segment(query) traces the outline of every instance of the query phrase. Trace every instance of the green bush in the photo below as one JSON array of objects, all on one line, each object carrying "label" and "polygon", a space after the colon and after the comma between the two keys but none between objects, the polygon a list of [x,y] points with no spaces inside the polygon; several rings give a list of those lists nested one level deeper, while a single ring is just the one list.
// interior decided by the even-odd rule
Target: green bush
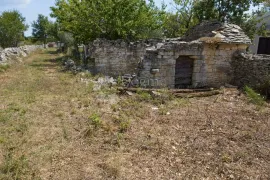
[{"label": "green bush", "polygon": [[257,105],[261,106],[264,105],[265,101],[265,98],[259,94],[254,90],[250,87],[249,86],[245,86],[244,89],[245,92],[250,102]]}]

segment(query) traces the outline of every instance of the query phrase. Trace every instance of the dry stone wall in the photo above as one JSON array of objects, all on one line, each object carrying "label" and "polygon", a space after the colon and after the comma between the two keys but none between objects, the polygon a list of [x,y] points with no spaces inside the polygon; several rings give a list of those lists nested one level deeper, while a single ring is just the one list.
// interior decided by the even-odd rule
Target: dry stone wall
[{"label": "dry stone wall", "polygon": [[[233,78],[233,74],[231,66],[231,61],[235,52],[239,50],[243,50],[247,48],[247,45],[227,44],[209,44],[197,41],[187,42],[180,41],[182,42],[173,42],[158,44],[159,48],[152,47],[147,49],[146,54],[142,62],[139,75],[140,81],[140,85],[143,87],[159,87],[180,88],[175,86],[176,78],[176,62],[179,57],[183,57],[181,59],[189,58],[193,59],[192,76],[190,78],[192,83],[188,86],[183,86],[182,88],[216,87],[219,87],[231,82]],[[181,68],[179,71],[181,72]]]},{"label": "dry stone wall", "polygon": [[266,82],[270,83],[270,55],[257,55],[247,54],[244,52],[238,51],[238,52],[234,54],[234,56],[233,60],[231,64],[233,72],[233,76],[234,76],[232,83],[238,86],[243,87],[244,85],[248,85],[253,87],[257,87],[262,85],[266,83]]},{"label": "dry stone wall", "polygon": [[93,43],[89,44],[89,51],[87,56],[91,58],[94,62],[95,70],[96,73],[106,74],[105,75],[116,77],[120,75],[138,73],[138,64],[142,59],[146,51],[146,48],[152,46],[156,45],[160,40],[152,40],[132,42],[127,42],[123,40],[119,40],[113,41],[102,39],[96,39]]},{"label": "dry stone wall", "polygon": [[4,64],[7,63],[12,60],[17,60],[21,58],[21,57],[25,57],[29,55],[31,53],[39,49],[43,48],[43,46],[41,45],[25,45],[27,46],[16,47],[12,48],[0,49],[0,64]]},{"label": "dry stone wall", "polygon": [[[238,51],[244,51],[247,47],[247,45],[230,44],[206,44],[205,43],[204,48],[202,55],[203,55],[203,60],[202,64],[201,69],[204,69],[205,73],[204,74],[204,79],[200,82],[203,82],[204,85],[212,87],[219,87],[231,82],[233,78],[233,73],[231,65],[231,62],[233,58],[233,54]],[[200,84],[197,82],[193,85]],[[200,72],[199,76],[202,75]],[[194,70],[197,71],[197,69]]]},{"label": "dry stone wall", "polygon": [[233,55],[237,50],[245,51],[248,46],[251,42],[244,32],[239,26],[232,24],[225,24],[218,22],[203,22],[192,29],[182,38],[158,40],[141,41],[133,42],[126,42],[122,40],[111,41],[99,39],[90,44],[88,55],[93,61],[96,72],[111,76],[117,76],[125,74],[137,74],[140,86],[143,87],[157,88],[161,87],[176,88],[218,87],[222,86],[233,81],[234,77],[234,72],[232,66]]},{"label": "dry stone wall", "polygon": [[193,59],[192,76],[190,81],[192,82],[189,86],[181,87],[184,88],[217,87],[219,87],[231,82],[233,78],[233,72],[231,67],[231,63],[234,53],[239,50],[244,51],[248,46],[244,44],[214,43],[209,43],[198,41],[187,42],[176,40],[166,40],[165,42],[153,41],[144,42],[140,41],[132,43],[128,43],[120,40],[116,41],[110,41],[102,39],[99,39],[90,44],[89,48],[88,56],[94,60],[95,64],[96,73],[100,73],[109,76],[115,77],[126,74],[132,74],[134,73],[138,75],[139,83],[141,87],[160,88],[166,87],[171,88],[182,88],[180,87],[176,87],[176,63],[179,57],[187,57]]},{"label": "dry stone wall", "polygon": [[[176,59],[180,56],[189,56],[196,59],[193,66],[198,67],[200,62],[202,62],[202,58],[203,44],[199,42],[195,41],[193,42],[175,42],[161,43],[157,45],[157,48],[155,47],[148,48],[140,67],[139,80],[140,78],[140,85],[143,87],[153,87],[157,88],[164,87],[174,88],[175,84],[175,71]],[[203,77],[198,74],[194,72],[194,75],[200,78]]]}]

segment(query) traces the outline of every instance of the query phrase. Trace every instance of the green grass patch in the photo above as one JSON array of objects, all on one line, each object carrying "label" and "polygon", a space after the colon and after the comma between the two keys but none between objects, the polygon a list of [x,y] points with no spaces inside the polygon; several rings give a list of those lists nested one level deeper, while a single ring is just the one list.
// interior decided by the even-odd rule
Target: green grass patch
[{"label": "green grass patch", "polygon": [[99,115],[95,113],[93,113],[89,118],[91,125],[92,125],[96,128],[100,127],[101,125],[102,127],[102,121],[100,115]]},{"label": "green grass patch", "polygon": [[2,166],[0,166],[0,179],[10,179],[16,180],[23,179],[24,176],[27,172],[28,163],[26,158],[24,157],[26,156],[21,156],[17,158],[10,152],[4,156],[4,162]]},{"label": "green grass patch", "polygon": [[263,106],[265,102],[265,98],[250,87],[249,86],[245,86],[244,89],[245,92],[250,102],[254,104],[259,106]]},{"label": "green grass patch", "polygon": [[6,70],[10,68],[10,65],[6,64],[0,64],[0,73],[3,72],[8,71]]}]

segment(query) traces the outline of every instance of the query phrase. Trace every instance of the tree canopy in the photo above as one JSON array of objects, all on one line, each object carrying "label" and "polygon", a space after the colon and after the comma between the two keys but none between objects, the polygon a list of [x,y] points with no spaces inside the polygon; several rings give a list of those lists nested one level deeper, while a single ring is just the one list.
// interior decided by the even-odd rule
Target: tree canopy
[{"label": "tree canopy", "polygon": [[173,4],[174,10],[170,12],[165,11],[166,6],[164,3],[162,8],[158,8],[155,4],[153,0],[106,0],[56,0],[55,7],[51,7],[52,12],[51,16],[56,18],[60,29],[73,35],[75,41],[82,42],[87,42],[98,38],[117,39],[121,38],[131,40],[158,37],[176,37],[183,36],[188,29],[205,20],[216,20],[223,22],[233,23],[242,27],[249,37],[253,38],[254,34],[262,32],[260,28],[256,28],[259,21],[260,10],[250,13],[251,8],[257,7],[260,9],[262,3],[266,2],[266,0],[173,0]]},{"label": "tree canopy", "polygon": [[195,25],[203,21],[208,20],[217,20],[221,22],[233,23],[240,26],[251,39],[253,39],[255,34],[260,34],[264,33],[264,27],[262,23],[260,27],[257,26],[260,24],[262,15],[264,11],[262,4],[268,1],[264,0],[174,0],[174,4],[173,4],[175,11],[174,13],[167,13],[166,19],[165,17],[163,28],[167,37],[173,37],[180,36],[184,35],[186,31]]},{"label": "tree canopy", "polygon": [[51,16],[56,18],[59,23],[62,30],[73,34],[75,39],[78,41],[89,41],[98,38],[117,39],[121,38],[126,39],[131,39],[148,38],[151,34],[154,31],[161,28],[162,24],[161,17],[164,11],[160,11],[155,5],[153,0],[148,3],[143,0],[101,0],[57,0],[55,7],[51,7],[52,12]]},{"label": "tree canopy", "polygon": [[14,10],[15,11],[4,11],[0,16],[0,46],[2,46],[4,48],[8,47],[12,47],[17,46],[20,41],[24,36],[24,31],[26,31],[28,27],[25,23],[25,19],[18,11]]},{"label": "tree canopy", "polygon": [[200,21],[205,20],[209,20],[214,19],[223,22],[240,23],[246,16],[247,11],[249,11],[251,7],[253,7],[258,6],[261,2],[262,4],[263,0],[201,0],[196,3],[194,7],[196,16],[199,20]]},{"label": "tree canopy", "polygon": [[52,37],[57,39],[58,35],[57,24],[51,21],[49,21],[48,17],[45,16],[41,14],[39,14],[38,17],[38,19],[32,23],[32,34],[35,39],[41,41],[45,43],[45,42],[48,37]]},{"label": "tree canopy", "polygon": [[197,2],[198,1],[190,0],[174,0],[174,4],[173,5],[175,9],[175,12],[167,12],[164,17],[163,22],[163,26],[164,34],[168,37],[176,37],[183,36],[186,32],[189,29],[195,25],[199,23],[199,21],[195,16],[195,10],[194,8]]},{"label": "tree canopy", "polygon": [[[236,24],[240,26],[246,33],[253,40],[254,35],[260,33],[262,29],[261,27],[256,27],[258,23],[262,20],[259,18],[262,12],[260,5],[266,0],[200,0],[195,3],[194,7],[195,19],[196,17],[200,23],[204,20],[217,20],[221,22],[226,22]],[[261,10],[257,10],[250,13],[251,8],[255,8],[256,7]]]}]

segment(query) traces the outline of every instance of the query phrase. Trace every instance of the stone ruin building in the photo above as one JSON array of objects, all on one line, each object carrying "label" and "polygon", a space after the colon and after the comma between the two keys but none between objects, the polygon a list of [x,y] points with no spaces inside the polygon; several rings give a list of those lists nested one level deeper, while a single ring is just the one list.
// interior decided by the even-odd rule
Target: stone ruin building
[{"label": "stone ruin building", "polygon": [[232,24],[225,24],[218,22],[204,22],[191,29],[183,38],[159,40],[152,40],[132,42],[126,42],[122,40],[111,41],[102,39],[97,39],[89,45],[88,55],[92,60],[96,73],[117,77],[126,74],[131,74],[135,73],[138,77],[140,87],[157,88],[167,87],[168,88],[190,88],[213,87],[218,87],[235,82],[234,69],[232,66],[236,52],[246,52],[247,48],[252,42],[239,26]]}]

